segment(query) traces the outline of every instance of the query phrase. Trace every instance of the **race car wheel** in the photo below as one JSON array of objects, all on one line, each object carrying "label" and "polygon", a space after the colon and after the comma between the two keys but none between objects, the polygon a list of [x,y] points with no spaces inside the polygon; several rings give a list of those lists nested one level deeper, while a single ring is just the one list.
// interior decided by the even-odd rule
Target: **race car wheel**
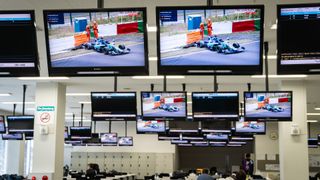
[{"label": "race car wheel", "polygon": [[119,49],[124,50],[125,49],[125,45],[119,45],[119,47],[118,45]]}]

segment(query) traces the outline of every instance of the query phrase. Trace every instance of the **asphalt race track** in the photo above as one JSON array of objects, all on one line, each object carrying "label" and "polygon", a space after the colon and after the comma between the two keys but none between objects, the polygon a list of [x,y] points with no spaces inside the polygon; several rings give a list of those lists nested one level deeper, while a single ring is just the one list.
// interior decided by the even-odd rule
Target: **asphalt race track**
[{"label": "asphalt race track", "polygon": [[291,116],[291,112],[290,103],[282,103],[278,104],[274,104],[281,107],[285,109],[284,110],[283,112],[273,112],[266,110],[260,109],[262,110],[258,110],[247,112],[246,115],[248,117],[289,117]]},{"label": "asphalt race track", "polygon": [[181,117],[185,116],[185,112],[186,110],[184,105],[181,105],[184,103],[175,103],[174,105],[179,107],[179,111],[175,112],[172,112],[166,111],[162,109],[156,109],[152,111],[146,112],[144,112],[144,116],[149,117]]},{"label": "asphalt race track", "polygon": [[89,50],[87,51],[92,51],[91,52],[87,54],[70,57],[52,61],[52,67],[106,67],[127,66],[144,66],[144,45],[142,44],[137,44],[139,45],[128,46],[131,50],[132,51],[128,54],[114,56],[106,55],[102,53],[95,52],[94,50]]},{"label": "asphalt race track", "polygon": [[180,56],[164,58],[161,60],[161,64],[164,65],[219,65],[257,65],[259,62],[259,56],[260,56],[259,52],[260,46],[259,42],[253,42],[253,43],[242,45],[246,48],[244,52],[233,54],[224,54],[209,50],[204,48],[204,51],[196,52]]}]

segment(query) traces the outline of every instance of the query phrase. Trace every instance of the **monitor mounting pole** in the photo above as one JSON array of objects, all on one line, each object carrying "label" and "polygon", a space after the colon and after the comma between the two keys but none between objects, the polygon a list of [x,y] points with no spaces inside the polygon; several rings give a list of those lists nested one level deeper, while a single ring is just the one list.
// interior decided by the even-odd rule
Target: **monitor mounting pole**
[{"label": "monitor mounting pole", "polygon": [[126,120],[125,122],[125,137],[127,137],[127,132],[128,126],[127,128],[128,124]]},{"label": "monitor mounting pole", "polygon": [[247,83],[248,92],[251,92],[251,83]]},{"label": "monitor mounting pole", "polygon": [[241,101],[240,103],[240,114],[241,118],[243,115],[242,111],[243,107],[243,103]]},{"label": "monitor mounting pole", "polygon": [[75,114],[73,112],[72,117],[72,125],[74,128],[75,124]]},{"label": "monitor mounting pole", "polygon": [[109,119],[109,133],[111,133],[112,123],[111,119],[110,121]]},{"label": "monitor mounting pole", "polygon": [[83,126],[83,113],[84,105],[85,104],[81,103],[81,126]]},{"label": "monitor mounting pole", "polygon": [[155,91],[154,90],[154,86],[153,82],[150,86],[151,92]]},{"label": "monitor mounting pole", "polygon": [[183,83],[182,86],[182,91],[185,92],[186,90],[186,83]]},{"label": "monitor mounting pole", "polygon": [[269,44],[267,40],[265,43],[264,41],[264,48],[265,52],[264,50],[265,67],[265,82],[266,90],[268,93],[269,89],[269,77],[268,62],[268,58]]},{"label": "monitor mounting pole", "polygon": [[13,116],[15,116],[16,108],[17,104],[13,104]]},{"label": "monitor mounting pole", "polygon": [[117,92],[118,86],[117,88],[118,84],[118,78],[115,74],[114,79],[114,92]]},{"label": "monitor mounting pole", "polygon": [[207,6],[213,6],[213,0],[207,0]]},{"label": "monitor mounting pole", "polygon": [[94,127],[94,133],[96,133],[96,121],[93,121]]},{"label": "monitor mounting pole", "polygon": [[163,91],[166,92],[167,90],[167,77],[168,76],[164,75],[163,84]]},{"label": "monitor mounting pole", "polygon": [[27,85],[24,84],[23,87],[23,95],[22,108],[22,115],[25,115],[25,105],[26,93]]},{"label": "monitor mounting pole", "polygon": [[217,75],[214,75],[214,92],[218,92],[219,87],[217,86],[219,85],[217,81]]},{"label": "monitor mounting pole", "polygon": [[102,9],[100,8],[104,8],[104,0],[97,0],[97,8]]}]

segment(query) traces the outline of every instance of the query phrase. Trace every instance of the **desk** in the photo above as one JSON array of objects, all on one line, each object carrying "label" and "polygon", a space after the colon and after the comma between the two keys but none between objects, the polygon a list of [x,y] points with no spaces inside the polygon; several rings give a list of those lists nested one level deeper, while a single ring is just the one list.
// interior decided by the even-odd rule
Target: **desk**
[{"label": "desk", "polygon": [[136,179],[136,175],[134,174],[126,174],[128,175],[123,175],[112,177],[108,177],[104,179],[100,179],[103,180],[135,180]]}]

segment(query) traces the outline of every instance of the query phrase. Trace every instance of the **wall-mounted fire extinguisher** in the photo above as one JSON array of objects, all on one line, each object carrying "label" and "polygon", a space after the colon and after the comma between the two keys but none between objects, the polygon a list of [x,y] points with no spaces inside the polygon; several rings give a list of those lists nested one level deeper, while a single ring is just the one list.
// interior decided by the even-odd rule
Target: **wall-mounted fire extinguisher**
[{"label": "wall-mounted fire extinguisher", "polygon": [[31,180],[36,180],[36,177],[34,176],[32,176]]},{"label": "wall-mounted fire extinguisher", "polygon": [[42,180],[48,180],[48,176],[44,175],[42,178]]}]

